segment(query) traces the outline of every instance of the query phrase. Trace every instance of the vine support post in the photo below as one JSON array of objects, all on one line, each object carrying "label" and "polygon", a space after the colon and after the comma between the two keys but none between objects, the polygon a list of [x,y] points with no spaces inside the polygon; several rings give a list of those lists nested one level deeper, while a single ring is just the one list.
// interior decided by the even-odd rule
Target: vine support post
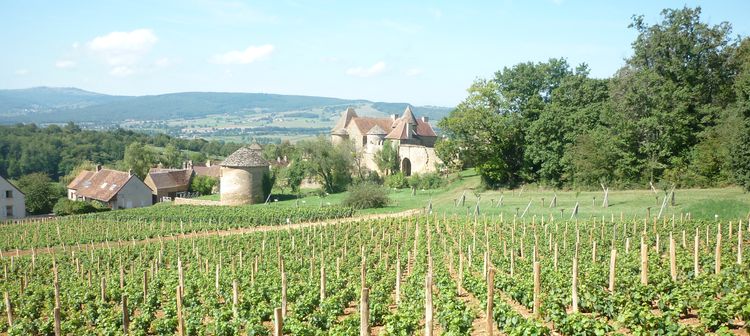
[{"label": "vine support post", "polygon": [[715,257],[715,274],[717,274],[718,275],[721,271],[721,242],[722,236],[720,230],[717,234],[716,238]]},{"label": "vine support post", "polygon": [[577,289],[578,283],[578,246],[576,243],[576,246],[573,259],[572,270],[572,310],[574,313],[578,312],[578,287]]},{"label": "vine support post", "polygon": [[742,223],[740,220],[738,224],[737,239],[737,263],[738,265],[742,265],[743,253],[742,248],[743,250],[743,240],[742,227]]},{"label": "vine support post", "polygon": [[615,278],[616,266],[617,250],[613,248],[611,251],[610,259],[609,276],[609,288],[608,288],[610,292],[614,292],[615,288]]},{"label": "vine support post", "polygon": [[433,316],[433,307],[432,284],[432,275],[429,269],[425,279],[425,329],[424,336],[433,336],[433,329],[434,325]]},{"label": "vine support post", "polygon": [[677,281],[677,277],[676,254],[676,245],[672,234],[670,231],[669,243],[669,247],[670,267],[670,273],[672,280],[673,281]]},{"label": "vine support post", "polygon": [[361,292],[360,307],[360,336],[370,336],[369,319],[369,288],[362,288]]},{"label": "vine support post", "polygon": [[238,312],[239,306],[239,293],[238,284],[236,279],[234,279],[232,283],[232,306],[233,316],[236,321],[238,319],[239,311]]},{"label": "vine support post", "polygon": [[127,295],[123,295],[122,298],[122,320],[123,334],[128,336],[129,332],[129,328],[130,320],[128,308]]},{"label": "vine support post", "polygon": [[61,307],[57,306],[53,308],[54,322],[54,332],[55,336],[60,336],[62,335],[61,328],[61,321],[60,308]]},{"label": "vine support post", "polygon": [[401,300],[401,267],[400,258],[397,252],[396,265],[395,287],[395,301],[396,305],[399,305]]},{"label": "vine support post", "polygon": [[8,292],[4,292],[4,299],[6,310],[8,324],[9,328],[13,326],[13,309]]},{"label": "vine support post", "polygon": [[273,335],[276,336],[282,336],[283,324],[283,315],[282,308],[275,308],[274,311],[274,330]]},{"label": "vine support post", "polygon": [[541,268],[540,263],[541,262],[537,261],[533,263],[533,279],[534,283],[533,294],[533,313],[535,317],[539,318],[541,314],[541,278]]},{"label": "vine support post", "polygon": [[183,315],[182,304],[182,287],[178,285],[176,288],[176,298],[177,318],[178,322],[177,329],[177,336],[185,336],[185,328]]},{"label": "vine support post", "polygon": [[494,282],[495,272],[494,268],[490,268],[489,273],[488,271],[487,290],[486,317],[486,334],[489,336],[493,336],[493,325],[494,295]]},{"label": "vine support post", "polygon": [[641,239],[641,247],[640,251],[641,259],[641,269],[640,280],[642,285],[648,285],[648,248],[645,242],[645,238],[642,234]]},{"label": "vine support post", "polygon": [[695,231],[694,242],[693,260],[694,266],[694,276],[696,277],[698,276],[700,271],[699,260],[699,235],[697,227]]}]

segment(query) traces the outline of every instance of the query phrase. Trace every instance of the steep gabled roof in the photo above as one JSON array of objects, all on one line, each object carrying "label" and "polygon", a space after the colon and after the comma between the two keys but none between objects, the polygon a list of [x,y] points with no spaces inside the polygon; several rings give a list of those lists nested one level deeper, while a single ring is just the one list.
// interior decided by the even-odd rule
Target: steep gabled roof
[{"label": "steep gabled roof", "polygon": [[184,188],[186,191],[189,187],[191,178],[193,173],[193,169],[167,169],[151,168],[148,174],[154,185],[158,189]]},{"label": "steep gabled roof", "polygon": [[348,126],[349,122],[354,118],[358,118],[358,116],[355,111],[352,107],[349,107],[343,112],[341,116],[332,130],[332,133],[339,130],[344,129]]},{"label": "steep gabled roof", "polygon": [[410,106],[407,105],[403,115],[400,119],[401,119],[413,125],[417,125],[417,119],[416,119]]},{"label": "steep gabled roof", "polygon": [[221,166],[230,167],[268,167],[270,163],[261,156],[261,151],[252,149],[248,146],[240,148],[228,156],[221,164]]},{"label": "steep gabled roof", "polygon": [[76,194],[79,196],[97,200],[105,202],[109,202],[131,178],[137,178],[127,172],[123,172],[109,169],[102,169],[96,172],[88,171],[82,171],[67,188],[76,190]]},{"label": "steep gabled roof", "polygon": [[13,188],[18,192],[25,195],[20,189],[8,180],[1,176],[0,175],[0,180],[4,180],[5,181]]},{"label": "steep gabled roof", "polygon": [[405,120],[400,120],[392,130],[386,137],[386,139],[402,140],[407,139],[411,136],[408,133],[409,129],[408,124]]},{"label": "steep gabled roof", "polygon": [[357,128],[361,134],[366,134],[376,125],[385,130],[390,128],[391,120],[390,118],[382,118],[362,117],[356,117],[352,121]]},{"label": "steep gabled roof", "polygon": [[437,137],[437,135],[434,131],[430,123],[426,122],[421,119],[417,119],[417,125],[415,131],[418,136],[423,137]]}]

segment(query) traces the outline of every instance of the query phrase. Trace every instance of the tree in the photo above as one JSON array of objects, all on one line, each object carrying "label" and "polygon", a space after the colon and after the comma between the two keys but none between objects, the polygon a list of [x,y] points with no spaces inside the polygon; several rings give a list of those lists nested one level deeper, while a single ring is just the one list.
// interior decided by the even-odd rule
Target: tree
[{"label": "tree", "polygon": [[522,121],[519,114],[504,112],[502,99],[498,94],[499,85],[495,81],[476,80],[468,90],[469,96],[456,107],[447,117],[440,121],[439,126],[446,134],[461,150],[460,154],[466,163],[474,167],[480,175],[483,183],[489,187],[496,187],[501,185],[512,186],[518,184],[521,180],[520,173],[523,163],[523,151]]},{"label": "tree", "polygon": [[194,176],[191,182],[190,187],[191,191],[200,193],[202,195],[208,195],[212,194],[213,188],[218,184],[218,180],[216,178],[208,176]]},{"label": "tree", "polygon": [[172,144],[168,144],[165,148],[161,156],[160,162],[166,167],[171,168],[180,168],[182,165],[184,160],[184,156],[182,152],[176,146]]},{"label": "tree", "polygon": [[354,151],[353,146],[349,143],[342,143],[334,146],[327,138],[320,136],[315,139],[300,142],[299,146],[310,175],[316,177],[323,186],[325,192],[332,193],[344,191],[352,180],[351,171],[353,167],[353,155]]},{"label": "tree", "polygon": [[386,175],[389,175],[399,171],[399,165],[400,167],[398,150],[392,141],[386,140],[383,144],[381,150],[380,150],[374,154],[374,159],[378,169]]},{"label": "tree", "polygon": [[307,169],[304,161],[299,160],[290,162],[288,166],[280,169],[277,175],[277,186],[281,187],[283,193],[283,188],[290,188],[293,193],[298,193],[300,188],[301,182],[304,180]]},{"label": "tree", "polygon": [[150,168],[154,165],[156,158],[155,152],[145,145],[139,142],[132,142],[125,150],[123,162],[127,169],[131,169],[135,175],[142,179],[146,176]]},{"label": "tree", "polygon": [[55,204],[62,194],[53,184],[49,176],[43,173],[34,173],[25,175],[18,179],[17,186],[25,195],[26,209],[27,213],[32,214],[46,214],[51,212]]}]

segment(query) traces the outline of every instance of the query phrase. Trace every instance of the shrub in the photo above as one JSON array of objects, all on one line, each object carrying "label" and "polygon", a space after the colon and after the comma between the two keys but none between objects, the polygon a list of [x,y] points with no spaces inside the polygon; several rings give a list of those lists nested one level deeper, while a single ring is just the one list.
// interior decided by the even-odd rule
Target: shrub
[{"label": "shrub", "polygon": [[386,206],[391,201],[388,197],[386,189],[378,185],[371,183],[361,183],[363,184],[354,185],[349,188],[349,193],[343,202],[343,205],[356,209],[379,208]]},{"label": "shrub", "polygon": [[416,174],[409,178],[408,182],[411,187],[419,189],[437,189],[444,186],[446,181],[437,173],[428,173],[420,175]]},{"label": "shrub", "polygon": [[390,188],[395,188],[400,189],[409,187],[409,184],[405,176],[400,172],[399,172],[392,175],[387,176],[385,180],[385,185]]},{"label": "shrub", "polygon": [[91,213],[96,212],[106,211],[111,210],[103,204],[93,201],[73,201],[66,198],[60,198],[54,206],[53,211],[55,215],[60,216],[79,214]]},{"label": "shrub", "polygon": [[200,193],[202,195],[208,195],[212,194],[212,190],[218,183],[218,179],[208,176],[194,176],[191,182],[190,189],[191,191]]}]

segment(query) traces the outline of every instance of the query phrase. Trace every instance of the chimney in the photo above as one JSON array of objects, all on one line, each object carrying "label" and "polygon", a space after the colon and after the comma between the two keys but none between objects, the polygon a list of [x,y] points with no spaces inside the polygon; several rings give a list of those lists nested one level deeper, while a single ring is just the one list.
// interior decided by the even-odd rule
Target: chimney
[{"label": "chimney", "polygon": [[132,177],[133,176],[133,172],[132,169],[129,169],[128,172],[129,177]]},{"label": "chimney", "polygon": [[422,116],[421,118],[424,123],[428,123],[429,122],[429,118],[426,116]]},{"label": "chimney", "polygon": [[398,119],[398,114],[392,114],[391,117],[392,120],[394,121]]},{"label": "chimney", "polygon": [[281,159],[278,155],[277,157],[277,162],[280,163],[281,161]]},{"label": "chimney", "polygon": [[188,166],[185,168],[190,169],[194,168],[193,167],[193,163],[192,160],[188,160]]},{"label": "chimney", "polygon": [[206,167],[211,167],[211,161],[209,158],[206,162]]},{"label": "chimney", "polygon": [[283,161],[286,162],[288,161],[286,154],[283,158]]},{"label": "chimney", "polygon": [[101,164],[97,164],[96,166],[96,170],[97,172],[101,171],[102,167],[102,166]]}]

